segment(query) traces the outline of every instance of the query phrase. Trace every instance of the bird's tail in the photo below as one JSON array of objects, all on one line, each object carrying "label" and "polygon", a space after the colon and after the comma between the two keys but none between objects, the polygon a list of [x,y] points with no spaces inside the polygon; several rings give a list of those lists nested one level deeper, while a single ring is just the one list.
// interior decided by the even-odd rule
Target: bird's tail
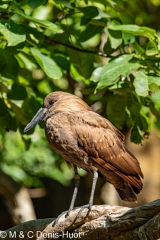
[{"label": "bird's tail", "polygon": [[[130,185],[131,184],[125,183],[124,182],[125,186],[124,189],[118,189],[116,188],[117,191],[121,199],[125,201],[133,202],[137,202],[137,199],[135,194],[134,191]],[[138,193],[138,191],[140,189],[136,189]]]}]

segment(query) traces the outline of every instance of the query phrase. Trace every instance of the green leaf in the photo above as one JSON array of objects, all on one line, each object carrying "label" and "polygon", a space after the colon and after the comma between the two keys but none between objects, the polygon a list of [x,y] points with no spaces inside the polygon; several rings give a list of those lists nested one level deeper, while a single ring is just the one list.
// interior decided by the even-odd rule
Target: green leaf
[{"label": "green leaf", "polygon": [[8,97],[9,98],[15,100],[24,100],[26,98],[27,94],[26,89],[22,86],[17,83],[14,83],[12,86],[11,90],[9,91],[7,95]]},{"label": "green leaf", "polygon": [[132,92],[128,94],[127,98],[127,102],[126,109],[125,109],[128,116],[126,118],[126,123],[128,128],[130,128],[134,126],[136,117],[139,115],[140,111],[141,105],[138,100],[137,97],[133,91]]},{"label": "green leaf", "polygon": [[125,109],[127,101],[127,97],[126,95],[122,96],[118,95],[114,95],[110,97],[107,103],[107,107],[106,109],[108,118],[117,128],[122,129],[123,126],[125,121],[126,114]]},{"label": "green leaf", "polygon": [[135,90],[137,94],[137,95],[145,97],[148,95],[148,82],[147,77],[144,72],[140,71],[136,73],[135,76],[134,82],[133,85],[135,86]]},{"label": "green leaf", "polygon": [[3,116],[1,114],[0,119],[0,127],[3,128],[8,129],[14,131],[18,130],[17,129],[17,123],[15,117],[14,118],[8,110],[7,110]]},{"label": "green leaf", "polygon": [[24,31],[25,29],[26,36],[26,40],[27,40],[31,43],[36,44],[36,46],[42,44],[44,41],[44,35],[35,28],[30,26],[24,25],[23,26]]},{"label": "green leaf", "polygon": [[141,143],[142,140],[146,138],[148,138],[149,133],[150,131],[150,127],[151,123],[149,115],[149,111],[148,107],[142,106],[140,112],[140,114],[137,114],[135,124],[132,130],[131,135],[131,141],[137,143]]},{"label": "green leaf", "polygon": [[110,55],[114,52],[116,51],[111,47],[111,43],[109,39],[109,37],[103,48],[104,53],[107,53],[107,55]]},{"label": "green leaf", "polygon": [[0,102],[1,116],[2,116],[7,113],[7,108],[6,104],[5,104],[3,99],[1,98],[0,97]]},{"label": "green leaf", "polygon": [[142,133],[138,124],[136,123],[133,128],[131,132],[131,142],[133,142],[137,144],[141,143],[143,139]]},{"label": "green leaf", "polygon": [[23,115],[21,111],[21,108],[19,107],[11,101],[10,100],[8,101],[11,106],[11,108],[15,114],[16,117],[18,121],[22,123],[23,125],[27,125],[27,123],[28,123],[26,119]]},{"label": "green leaf", "polygon": [[[29,150],[30,147],[32,142],[30,136],[26,135],[23,134],[24,133],[24,127],[22,124],[20,127],[20,132],[24,135],[22,135],[22,139],[25,145],[25,149],[28,150]],[[21,128],[22,126],[22,130],[21,132]]]},{"label": "green leaf", "polygon": [[70,67],[70,61],[66,58],[67,57],[62,54],[55,54],[54,57],[55,60],[59,66],[63,69],[67,71],[69,71]]},{"label": "green leaf", "polygon": [[115,63],[121,62],[119,63],[124,63],[124,64],[131,60],[133,58],[133,54],[124,54],[126,55],[122,55],[111,61],[109,63],[102,67],[98,67],[93,73],[91,77],[91,80],[95,82],[99,81],[101,77],[101,74],[105,74],[103,73],[107,72],[105,71],[109,69],[108,65],[113,66],[111,65],[115,66],[117,64]]},{"label": "green leaf", "polygon": [[26,37],[25,33],[20,25],[17,24],[11,20],[7,21],[2,21],[0,24],[0,31],[3,36],[4,34],[4,36],[8,42],[8,46],[14,46],[19,44],[20,43],[25,41]]},{"label": "green leaf", "polygon": [[[75,56],[75,51],[71,49],[68,50],[68,51],[70,58],[70,62],[73,63],[74,67],[82,77],[82,78],[86,78],[86,79],[90,77],[92,73],[93,69],[93,65],[94,57],[92,54],[83,53],[77,52]],[[71,69],[71,70],[73,74],[73,69]]]},{"label": "green leaf", "polygon": [[8,87],[4,84],[1,82],[0,83],[0,92],[4,92],[7,93],[8,91]]},{"label": "green leaf", "polygon": [[133,46],[135,51],[136,51],[137,54],[144,54],[145,50],[141,47],[143,46],[139,46],[141,45],[136,41],[135,40],[132,44],[132,46]]},{"label": "green leaf", "polygon": [[0,49],[0,71],[1,75],[8,77],[12,77],[14,80],[17,75],[18,75],[19,67],[17,60],[13,56],[8,53],[9,52],[3,49]]},{"label": "green leaf", "polygon": [[50,30],[54,32],[55,33],[63,33],[63,31],[60,27],[55,24],[51,22],[46,20],[42,20],[36,19],[30,16],[24,14],[21,10],[16,7],[15,8],[15,12],[26,19],[34,23],[39,25],[40,26]]},{"label": "green leaf", "polygon": [[153,42],[148,42],[146,50],[146,55],[149,56],[153,56],[159,53],[158,46],[157,47],[157,42],[155,41],[151,41]]},{"label": "green leaf", "polygon": [[152,42],[155,37],[155,35],[156,31],[153,29],[145,27],[142,27],[135,25],[130,24],[126,25],[118,25],[112,24],[108,26],[108,30],[109,29],[117,31],[122,31],[128,33],[130,33],[136,36],[143,36],[148,37]]},{"label": "green leaf", "polygon": [[160,101],[160,89],[158,89],[155,93],[151,93],[151,98],[152,102],[157,103],[159,103]]},{"label": "green leaf", "polygon": [[125,25],[112,24],[108,26],[108,29],[111,29],[117,31],[117,30],[120,31],[125,31],[131,33],[142,33],[143,31],[139,26],[135,25],[133,25],[129,24]]},{"label": "green leaf", "polygon": [[[32,96],[29,98],[27,98],[25,99],[21,108],[21,114],[23,115],[27,122],[27,124],[23,124],[23,125],[27,125],[37,112],[42,106],[42,99],[36,98]],[[33,132],[34,130],[35,129],[31,129],[29,132],[29,134]]]},{"label": "green leaf", "polygon": [[80,33],[79,40],[80,42],[84,42],[91,38],[97,34],[100,33],[102,28],[98,26],[89,25],[88,27],[87,25],[87,27],[84,31]]},{"label": "green leaf", "polygon": [[26,4],[28,5],[32,8],[36,8],[47,3],[49,1],[47,0],[31,0]]},{"label": "green leaf", "polygon": [[147,76],[148,78],[148,85],[155,84],[158,86],[160,86],[160,77],[156,76],[157,77],[153,76]]},{"label": "green leaf", "polygon": [[145,132],[149,133],[151,129],[151,122],[150,118],[149,109],[148,107],[142,106],[140,111],[140,115],[139,116],[142,124],[142,128],[140,128],[144,131],[143,132],[147,133]]},{"label": "green leaf", "polygon": [[61,70],[57,65],[54,60],[45,55],[42,54],[39,50],[32,48],[31,47],[31,52],[34,57],[38,63],[41,67],[48,77],[52,78],[57,79],[61,78],[63,74]]},{"label": "green leaf", "polygon": [[91,19],[95,17],[99,14],[99,12],[97,8],[98,7],[92,6],[86,6],[88,7],[81,8],[81,12],[84,14],[85,18],[87,18]]},{"label": "green leaf", "polygon": [[99,83],[97,85],[96,89],[102,89],[106,87],[114,84],[118,81],[121,76],[127,77],[131,72],[139,68],[140,66],[140,64],[136,63],[130,63],[129,60],[131,60],[133,57],[132,53],[127,55],[123,55],[111,61],[106,65],[102,67],[96,69],[93,73],[91,77],[91,81],[95,81],[93,82],[99,81]]},{"label": "green leaf", "polygon": [[156,109],[153,103],[150,103],[150,109],[151,111],[160,122],[160,108],[159,111]]},{"label": "green leaf", "polygon": [[73,9],[72,8],[74,7],[71,5],[74,5],[74,1],[58,0],[53,1],[57,3],[56,4],[64,5],[65,7]]},{"label": "green leaf", "polygon": [[121,45],[122,41],[122,35],[120,31],[116,31],[108,30],[106,27],[104,30],[109,39],[110,43],[112,48],[115,49],[119,46]]},{"label": "green leaf", "polygon": [[13,117],[8,109],[6,104],[5,104],[3,99],[1,97],[0,99],[0,126],[3,128],[9,129],[15,131],[17,130],[17,123],[15,117]]}]

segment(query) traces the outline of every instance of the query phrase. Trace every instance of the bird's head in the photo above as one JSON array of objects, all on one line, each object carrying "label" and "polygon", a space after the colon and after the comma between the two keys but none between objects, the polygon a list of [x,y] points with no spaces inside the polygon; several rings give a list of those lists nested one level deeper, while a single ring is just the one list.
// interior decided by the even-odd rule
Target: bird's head
[{"label": "bird's head", "polygon": [[76,96],[65,92],[56,91],[51,93],[45,97],[43,105],[36,114],[28,125],[25,127],[24,132],[24,133],[28,131],[41,121],[45,120],[53,115],[57,112],[64,111],[62,112],[71,111],[90,110],[92,109],[82,100]]},{"label": "bird's head", "polygon": [[63,98],[61,97],[65,95],[68,93],[60,92],[53,92],[51,93],[45,97],[43,105],[38,111],[29,124],[25,127],[24,132],[24,133],[28,131],[36,125],[41,121],[45,120],[46,117],[49,112],[49,108],[50,110],[56,102],[60,99]]}]

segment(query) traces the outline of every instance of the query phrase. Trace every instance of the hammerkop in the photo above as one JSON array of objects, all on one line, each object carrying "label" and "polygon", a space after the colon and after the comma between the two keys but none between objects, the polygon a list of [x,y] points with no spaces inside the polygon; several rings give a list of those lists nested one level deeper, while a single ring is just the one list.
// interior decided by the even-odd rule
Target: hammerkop
[{"label": "hammerkop", "polygon": [[106,119],[94,112],[92,110],[83,100],[74,95],[64,92],[56,91],[58,92],[53,92],[46,96],[43,105],[28,125],[25,127],[24,132],[26,132],[32,128],[42,120],[46,122],[45,127],[45,131],[47,139],[52,149],[63,157],[69,166],[74,168],[75,176],[75,186],[70,207],[67,213],[68,216],[70,212],[73,209],[78,189],[80,179],[78,174],[77,167],[85,170],[93,174],[93,180],[89,203],[89,204],[82,206],[81,212],[84,208],[88,208],[91,211],[96,183],[97,181],[98,175],[104,177],[108,183],[113,184],[122,200],[131,202],[135,202],[137,199],[135,194],[138,194],[142,188],[142,183],[140,177],[144,178],[138,161],[134,155],[128,150],[124,144],[124,135]]}]

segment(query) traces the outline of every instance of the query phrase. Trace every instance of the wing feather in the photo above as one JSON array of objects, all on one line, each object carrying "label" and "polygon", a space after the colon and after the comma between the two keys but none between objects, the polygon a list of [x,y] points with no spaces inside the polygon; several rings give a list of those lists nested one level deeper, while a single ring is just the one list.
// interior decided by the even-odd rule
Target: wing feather
[{"label": "wing feather", "polygon": [[140,179],[143,175],[140,168],[139,163],[133,154],[131,154],[129,150],[125,147],[123,143],[124,139],[123,135],[119,133],[115,127],[107,120],[93,112],[89,112],[81,113],[81,111],[78,115],[78,120],[75,125],[72,125],[72,129],[75,133],[79,146],[85,151],[90,159],[92,159],[92,164],[101,172],[103,176],[117,188],[121,188],[120,186],[124,185],[124,182],[127,182],[137,189],[142,189],[142,183]]}]

